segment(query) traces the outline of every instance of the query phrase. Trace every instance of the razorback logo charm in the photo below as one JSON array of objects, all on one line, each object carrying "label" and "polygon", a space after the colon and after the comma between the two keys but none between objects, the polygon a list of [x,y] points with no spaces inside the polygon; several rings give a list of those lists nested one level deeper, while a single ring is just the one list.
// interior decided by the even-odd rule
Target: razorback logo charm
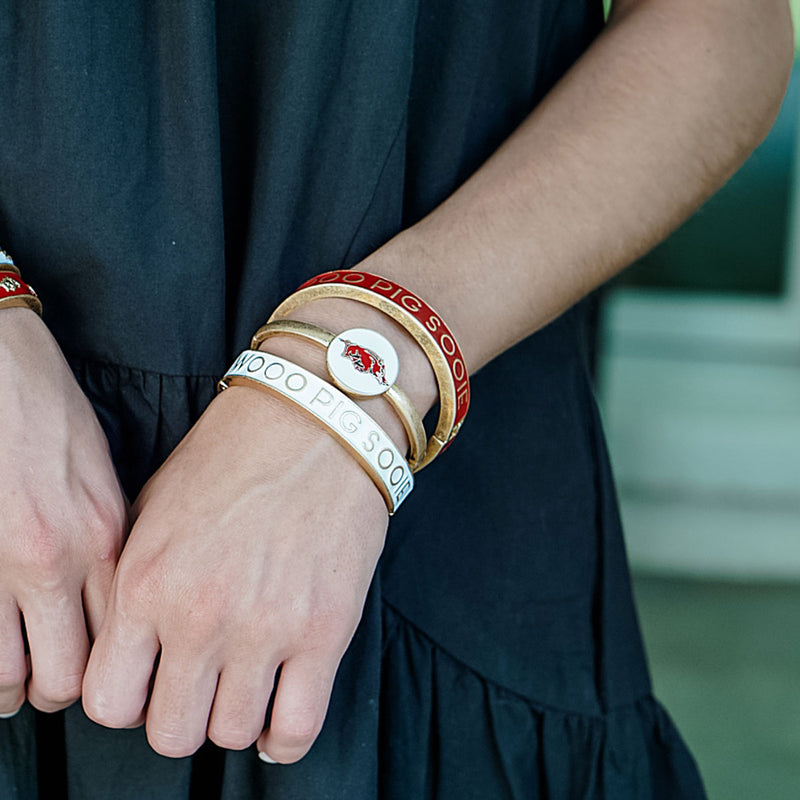
[{"label": "razorback logo charm", "polygon": [[345,330],[329,343],[326,359],[329,373],[335,385],[343,391],[355,397],[368,397],[377,396],[389,390],[396,381],[399,371],[399,361],[396,352],[391,344],[385,337],[373,330],[362,328]]},{"label": "razorback logo charm", "polygon": [[8,293],[15,292],[21,288],[21,283],[10,277],[7,276],[0,279],[0,286]]},{"label": "razorback logo charm", "polygon": [[362,373],[369,374],[373,376],[383,385],[388,387],[385,372],[385,361],[375,353],[367,348],[363,347],[356,343],[348,340],[342,340],[344,344],[343,355],[351,361],[356,370]]}]

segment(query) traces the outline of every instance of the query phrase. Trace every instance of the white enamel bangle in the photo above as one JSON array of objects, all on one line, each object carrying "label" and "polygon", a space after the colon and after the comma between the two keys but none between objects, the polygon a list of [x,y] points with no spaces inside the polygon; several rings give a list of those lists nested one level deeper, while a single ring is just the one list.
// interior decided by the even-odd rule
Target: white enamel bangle
[{"label": "white enamel bangle", "polygon": [[390,515],[394,513],[413,488],[414,480],[409,464],[382,428],[353,401],[335,387],[307,370],[285,359],[262,351],[245,350],[236,360],[219,383],[220,390],[235,385],[247,384],[265,388],[290,400],[303,408],[326,426],[327,430],[354,455],[384,496]]},{"label": "white enamel bangle", "polygon": [[[257,349],[261,343],[272,336],[283,334],[292,335],[320,344],[328,349],[327,365],[335,385],[350,396],[364,397],[351,390],[349,386],[339,381],[335,366],[332,368],[331,344],[338,340],[343,341],[348,334],[355,336],[360,329],[353,331],[345,331],[337,336],[328,330],[312,324],[288,319],[283,319],[267,323],[258,330],[251,340],[251,349]],[[426,451],[427,443],[425,430],[421,418],[407,394],[394,383],[397,370],[393,370],[387,385],[373,392],[374,396],[383,395],[395,410],[403,425],[409,440],[409,455],[408,459],[412,472],[416,472]],[[345,368],[352,365],[346,361]],[[354,369],[364,372],[359,366]]]}]

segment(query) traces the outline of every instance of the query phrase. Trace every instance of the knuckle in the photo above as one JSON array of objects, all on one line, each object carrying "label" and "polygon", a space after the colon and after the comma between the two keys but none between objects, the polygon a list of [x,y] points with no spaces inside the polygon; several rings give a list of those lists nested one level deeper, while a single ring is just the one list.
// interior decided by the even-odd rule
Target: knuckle
[{"label": "knuckle", "polygon": [[114,593],[120,608],[133,608],[150,606],[158,596],[158,592],[163,585],[161,571],[155,559],[143,559],[133,563],[122,560],[116,574]]},{"label": "knuckle", "polygon": [[[20,518],[20,523],[25,533],[15,551],[20,567],[40,589],[60,589],[71,565],[89,551],[98,561],[115,563],[120,551],[126,524],[126,512],[121,500],[117,503],[90,499],[76,509],[74,515],[65,516],[66,509],[62,508],[56,511],[33,503]],[[77,528],[73,521],[76,517],[79,521]]]},{"label": "knuckle", "polygon": [[38,686],[38,694],[42,701],[47,704],[53,706],[61,706],[70,704],[79,698],[81,693],[82,674],[74,674],[61,676],[56,680],[51,681],[43,686]]},{"label": "knuckle", "polygon": [[305,710],[282,716],[273,720],[270,726],[270,732],[280,746],[293,750],[306,749],[314,742],[322,726],[322,720],[316,713],[310,710]]},{"label": "knuckle", "polygon": [[25,543],[20,552],[20,568],[37,588],[46,592],[60,589],[64,583],[70,558],[64,538],[50,526],[40,521],[28,528]]},{"label": "knuckle", "polygon": [[16,716],[21,710],[24,703],[24,695],[23,695],[13,702],[0,705],[0,719],[9,719]]},{"label": "knuckle", "polygon": [[171,758],[182,758],[193,754],[202,745],[202,739],[198,740],[189,736],[158,728],[154,730],[147,729],[147,739],[152,749],[160,755]]},{"label": "knuckle", "polygon": [[209,739],[221,748],[229,750],[243,750],[250,746],[258,737],[260,730],[256,731],[247,731],[235,728],[212,724],[209,728],[208,735]]},{"label": "knuckle", "polygon": [[102,567],[107,565],[109,569],[113,569],[120,555],[122,544],[122,537],[107,531],[101,534],[95,534],[93,538],[93,544],[90,556],[98,567]]},{"label": "knuckle", "polygon": [[82,700],[82,705],[84,712],[89,719],[98,724],[111,728],[122,727],[117,724],[117,720],[113,719],[109,713],[107,707],[94,696],[91,694],[84,693]]},{"label": "knuckle", "polygon": [[27,676],[25,665],[21,664],[10,667],[0,667],[0,695],[15,692],[24,683]]},{"label": "knuckle", "polygon": [[84,693],[82,700],[83,709],[87,717],[96,723],[112,729],[119,729],[124,728],[134,722],[135,717],[124,714],[118,709],[105,702],[98,696],[93,693]]},{"label": "knuckle", "polygon": [[158,620],[159,635],[164,639],[194,652],[205,649],[209,642],[216,640],[221,632],[227,630],[231,623],[230,604],[217,593],[203,587],[196,586],[192,578],[173,571],[167,572],[168,565],[156,558],[150,558],[131,563],[122,562],[117,571],[114,590],[114,606],[123,610],[129,619],[141,618]]},{"label": "knuckle", "polygon": [[47,713],[52,713],[63,709],[70,706],[79,699],[80,693],[70,694],[70,695],[60,693],[34,694],[29,692],[29,699],[32,705],[38,710]]}]

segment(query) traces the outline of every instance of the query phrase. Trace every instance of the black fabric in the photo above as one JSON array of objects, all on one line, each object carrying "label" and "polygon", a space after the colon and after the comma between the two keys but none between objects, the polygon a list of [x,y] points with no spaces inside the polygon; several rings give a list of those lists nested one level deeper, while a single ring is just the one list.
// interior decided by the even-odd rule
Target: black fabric
[{"label": "black fabric", "polygon": [[[215,381],[274,305],[307,277],[327,269],[351,266],[455,190],[529,112],[597,34],[603,20],[600,0],[274,0],[184,0],[176,3],[0,0],[0,238],[43,297],[48,322],[103,423],[124,488],[132,499],[213,397]],[[325,728],[307,757],[294,766],[265,766],[251,750],[227,754],[208,744],[192,758],[170,761],[149,750],[142,731],[108,731],[88,721],[77,706],[47,722],[29,708],[0,725],[0,798],[92,800],[294,799],[531,798],[631,799],[704,797],[695,765],[651,691],[632,602],[614,492],[591,388],[586,310],[582,304],[490,364],[474,378],[473,404],[465,430],[443,458],[426,470],[391,529],[360,627],[339,671]]]}]

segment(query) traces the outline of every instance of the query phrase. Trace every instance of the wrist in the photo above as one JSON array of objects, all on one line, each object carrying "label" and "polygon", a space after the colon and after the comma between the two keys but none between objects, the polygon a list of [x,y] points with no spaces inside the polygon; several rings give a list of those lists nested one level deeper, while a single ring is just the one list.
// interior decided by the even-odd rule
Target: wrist
[{"label": "wrist", "polygon": [[30,309],[22,307],[11,307],[7,308],[0,308],[0,355],[19,355],[30,350],[32,345],[44,338],[52,340],[52,334],[37,313],[31,313]]},{"label": "wrist", "polygon": [[[358,405],[330,383],[299,364],[272,353],[262,355],[251,350],[242,353],[227,371],[219,387],[226,390],[219,397],[221,402],[235,390],[243,401],[248,396],[251,403],[259,402],[259,416],[265,418],[253,435],[253,443],[266,434],[271,441],[270,430],[291,438],[288,452],[294,452],[302,463],[309,464],[308,458],[320,456],[327,461],[324,448],[331,445],[357,469],[370,479],[383,497],[389,513],[394,513],[413,488],[413,476],[410,465],[386,431]],[[346,474],[331,462],[328,466],[343,479]],[[309,435],[312,426],[317,432],[325,431],[327,435]],[[265,400],[273,403],[271,412],[262,404]],[[287,450],[278,445],[281,457],[286,458]],[[298,419],[304,420],[308,426],[297,428]],[[294,419],[291,412],[299,412],[303,416]],[[257,389],[245,393],[244,388]]]},{"label": "wrist", "polygon": [[[377,253],[351,270],[334,270],[311,277],[280,304],[254,336],[250,347],[274,354],[279,363],[292,363],[310,368],[305,374],[313,386],[316,381],[332,382],[346,393],[339,396],[344,404],[347,394],[358,399],[362,407],[397,445],[403,447],[412,473],[421,470],[446,448],[459,432],[469,407],[469,384],[466,362],[453,335],[439,314],[420,297],[400,283],[359,268],[363,265],[397,266],[396,254],[385,260]],[[435,430],[428,437],[420,418],[439,400],[439,414]],[[261,369],[246,362],[238,363],[229,372],[239,383]],[[273,383],[281,376],[273,374],[256,379],[270,390],[284,392]],[[248,357],[256,365],[264,361],[251,352]],[[380,400],[364,399],[384,393]],[[397,416],[389,416],[387,402]],[[231,385],[227,377],[220,387]],[[327,351],[324,358],[320,346]]]}]

